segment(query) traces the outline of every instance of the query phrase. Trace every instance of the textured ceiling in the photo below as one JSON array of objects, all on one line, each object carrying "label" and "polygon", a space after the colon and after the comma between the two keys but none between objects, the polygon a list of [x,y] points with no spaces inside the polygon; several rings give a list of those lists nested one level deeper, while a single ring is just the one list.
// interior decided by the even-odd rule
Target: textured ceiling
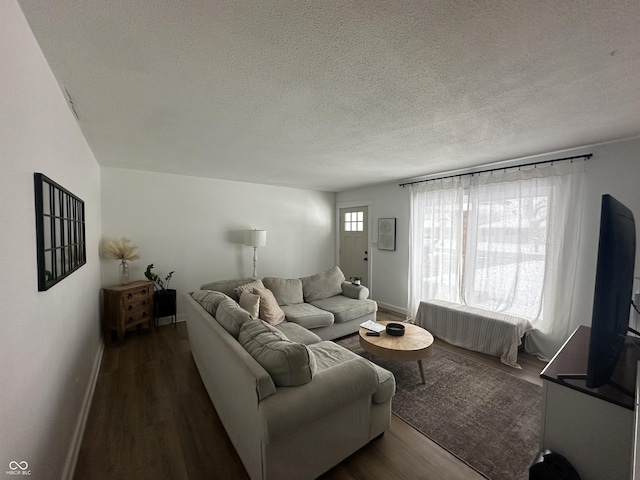
[{"label": "textured ceiling", "polygon": [[640,2],[636,0],[372,1],[319,0],[305,1],[226,0],[18,0],[61,87],[69,93],[83,131],[100,165],[335,191],[640,135]]}]

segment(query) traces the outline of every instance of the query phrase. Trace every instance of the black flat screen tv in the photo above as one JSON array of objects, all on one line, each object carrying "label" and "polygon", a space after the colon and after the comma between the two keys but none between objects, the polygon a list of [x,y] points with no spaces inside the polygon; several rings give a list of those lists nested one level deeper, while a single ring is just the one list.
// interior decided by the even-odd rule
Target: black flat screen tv
[{"label": "black flat screen tv", "polygon": [[601,214],[596,276],[586,379],[586,387],[596,388],[608,383],[615,368],[629,330],[629,322],[633,285],[636,248],[636,234],[633,213],[625,206],[610,195],[603,195]]}]

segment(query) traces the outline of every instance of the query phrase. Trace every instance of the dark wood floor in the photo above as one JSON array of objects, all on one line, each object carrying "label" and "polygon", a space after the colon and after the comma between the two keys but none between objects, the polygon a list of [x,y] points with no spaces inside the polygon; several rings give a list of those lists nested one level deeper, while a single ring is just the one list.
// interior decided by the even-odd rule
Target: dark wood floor
[{"label": "dark wood floor", "polygon": [[[128,332],[124,346],[106,346],[75,472],[75,480],[127,479],[148,480],[165,479],[248,479],[247,475],[207,395],[190,352],[185,323],[160,327],[155,335],[145,330]],[[384,436],[375,440],[322,476],[323,480],[380,479],[480,480],[484,478],[392,414],[391,426]],[[502,365],[498,359],[452,347],[443,342],[436,342],[441,346],[539,384],[539,374],[545,363],[525,354],[520,356],[521,371]],[[400,316],[387,312],[379,312],[379,320],[399,320]]]}]

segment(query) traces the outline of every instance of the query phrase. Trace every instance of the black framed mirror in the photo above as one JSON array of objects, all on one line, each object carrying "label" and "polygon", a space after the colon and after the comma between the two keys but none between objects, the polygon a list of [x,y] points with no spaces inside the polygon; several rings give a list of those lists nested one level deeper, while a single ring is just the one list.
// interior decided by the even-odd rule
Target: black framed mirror
[{"label": "black framed mirror", "polygon": [[85,215],[84,202],[79,198],[43,174],[34,173],[38,276],[38,291],[45,291],[72,273],[86,263]]}]

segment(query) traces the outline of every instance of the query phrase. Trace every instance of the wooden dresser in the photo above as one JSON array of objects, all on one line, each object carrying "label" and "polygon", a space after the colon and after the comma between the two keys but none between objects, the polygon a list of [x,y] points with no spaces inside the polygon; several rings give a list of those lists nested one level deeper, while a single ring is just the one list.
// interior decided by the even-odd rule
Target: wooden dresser
[{"label": "wooden dresser", "polygon": [[153,332],[155,328],[153,295],[154,291],[153,282],[147,281],[137,281],[124,285],[117,285],[103,289],[104,334],[106,343],[110,343],[113,329],[117,332],[117,339],[120,346],[124,341],[124,335],[127,328],[146,323]]}]

